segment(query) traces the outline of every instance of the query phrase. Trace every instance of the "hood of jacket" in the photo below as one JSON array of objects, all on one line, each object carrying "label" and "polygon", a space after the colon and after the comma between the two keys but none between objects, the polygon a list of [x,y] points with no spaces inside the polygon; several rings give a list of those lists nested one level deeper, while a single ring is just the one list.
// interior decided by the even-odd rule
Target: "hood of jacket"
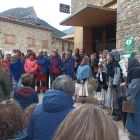
[{"label": "hood of jacket", "polygon": [[27,98],[31,96],[31,95],[36,93],[35,90],[29,87],[22,87],[20,88],[15,92],[20,95],[21,98]]},{"label": "hood of jacket", "polygon": [[69,94],[59,90],[54,90],[54,89],[52,90],[48,90],[45,94],[43,98],[43,102],[42,103],[43,109],[47,112],[48,112],[52,113],[61,111],[73,106],[74,104],[74,102],[71,95],[69,95]]}]

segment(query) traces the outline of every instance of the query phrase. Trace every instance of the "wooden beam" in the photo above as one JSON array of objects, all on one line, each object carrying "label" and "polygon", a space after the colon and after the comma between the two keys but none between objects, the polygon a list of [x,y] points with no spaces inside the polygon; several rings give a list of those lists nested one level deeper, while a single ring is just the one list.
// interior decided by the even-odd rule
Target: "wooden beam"
[{"label": "wooden beam", "polygon": [[116,38],[111,38],[113,39],[105,40],[106,42],[114,40],[116,40]]}]

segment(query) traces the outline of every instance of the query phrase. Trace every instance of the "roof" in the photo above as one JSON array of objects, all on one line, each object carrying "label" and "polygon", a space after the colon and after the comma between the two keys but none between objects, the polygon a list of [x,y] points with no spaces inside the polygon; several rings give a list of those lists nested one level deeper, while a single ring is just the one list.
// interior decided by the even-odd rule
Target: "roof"
[{"label": "roof", "polygon": [[29,27],[38,29],[52,32],[53,30],[54,29],[44,27],[42,26],[37,25],[28,23],[27,22],[23,22],[18,20],[8,18],[1,16],[0,17],[0,21],[3,21],[16,24]]},{"label": "roof", "polygon": [[72,35],[67,35],[60,38],[67,39],[74,38],[74,34],[70,34]]},{"label": "roof", "polygon": [[116,9],[114,9],[103,7],[91,5],[86,4],[88,5],[86,5],[68,17],[62,21],[61,20],[60,25],[74,26],[89,27],[103,27],[110,24],[115,23],[116,21],[117,14],[116,13]]},{"label": "roof", "polygon": [[62,41],[63,42],[73,43],[75,42],[65,39],[61,38],[61,37],[52,36],[54,40],[55,38]]}]

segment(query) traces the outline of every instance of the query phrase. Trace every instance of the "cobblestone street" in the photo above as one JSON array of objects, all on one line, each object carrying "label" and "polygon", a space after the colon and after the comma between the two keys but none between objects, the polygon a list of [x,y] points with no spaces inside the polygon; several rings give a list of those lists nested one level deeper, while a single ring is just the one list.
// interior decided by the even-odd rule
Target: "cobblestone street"
[{"label": "cobblestone street", "polygon": [[[94,97],[93,95],[89,97],[88,97],[86,102],[83,106],[83,104],[81,104],[82,98],[77,99],[77,100],[74,105],[75,107],[86,106],[92,105],[97,106],[98,106],[98,102],[97,101]],[[116,122],[116,123],[119,129],[119,132],[120,140],[129,140],[128,135],[129,137],[129,133],[126,129],[124,133],[124,131],[123,122],[121,121],[120,121]],[[41,103],[43,98],[43,94],[41,92],[39,95],[39,103]],[[107,114],[108,113],[111,111],[106,107],[105,106],[104,110]]]}]

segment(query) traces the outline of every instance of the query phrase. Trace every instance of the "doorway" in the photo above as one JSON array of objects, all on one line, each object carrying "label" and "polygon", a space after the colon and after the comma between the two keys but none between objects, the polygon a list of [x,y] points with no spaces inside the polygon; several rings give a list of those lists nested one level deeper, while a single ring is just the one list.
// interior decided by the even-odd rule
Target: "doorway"
[{"label": "doorway", "polygon": [[109,25],[108,25],[102,28],[92,28],[92,53],[97,53],[99,56],[100,52],[101,54],[103,50],[106,50],[111,51],[112,49],[116,49],[116,23],[114,23]]}]

